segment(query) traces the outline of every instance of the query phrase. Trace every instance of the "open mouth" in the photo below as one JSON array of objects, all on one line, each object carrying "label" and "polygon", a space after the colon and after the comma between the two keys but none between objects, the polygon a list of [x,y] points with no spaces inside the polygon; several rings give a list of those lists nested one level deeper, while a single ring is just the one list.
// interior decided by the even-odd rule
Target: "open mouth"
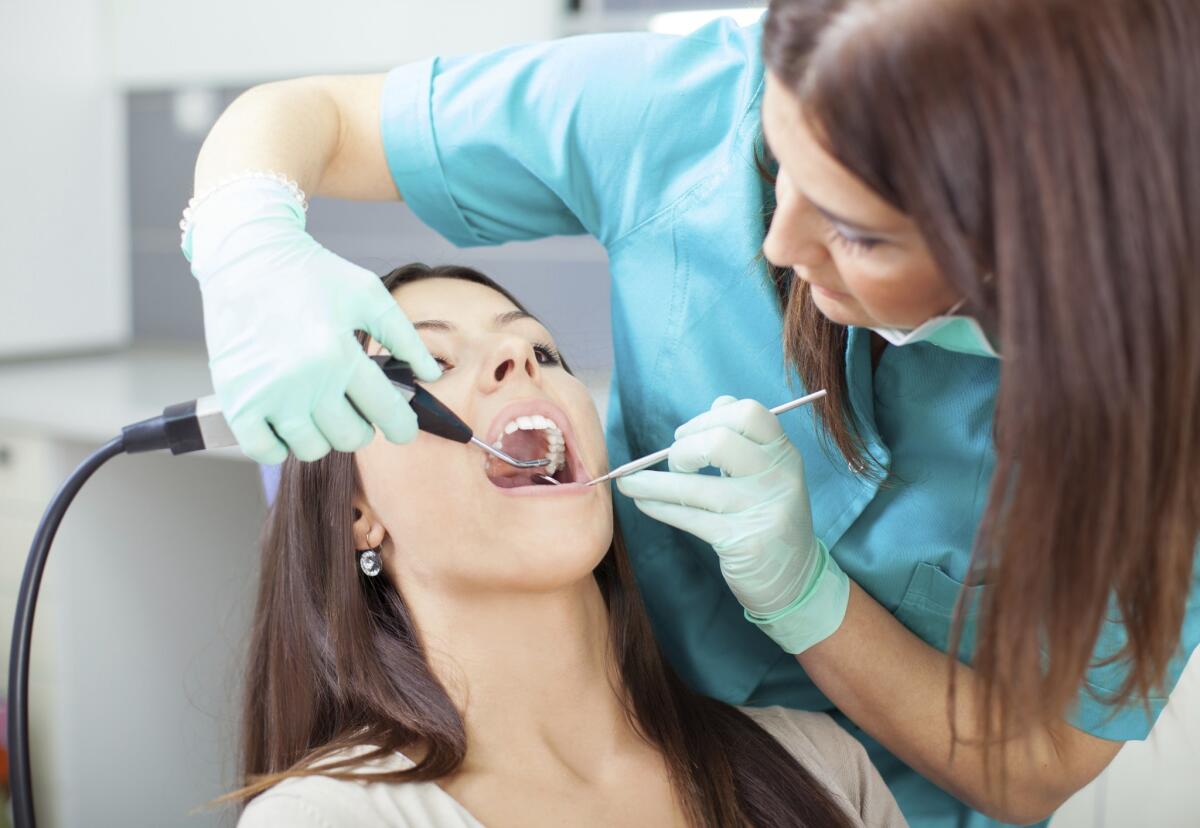
[{"label": "open mouth", "polygon": [[569,429],[562,414],[554,411],[552,406],[539,403],[537,412],[530,410],[533,406],[520,406],[521,412],[511,411],[511,416],[503,416],[492,429],[496,434],[492,444],[518,460],[549,459],[548,466],[529,469],[519,469],[489,455],[485,467],[485,473],[492,484],[500,488],[511,489],[535,486],[554,487],[581,482],[586,479],[572,449]]}]

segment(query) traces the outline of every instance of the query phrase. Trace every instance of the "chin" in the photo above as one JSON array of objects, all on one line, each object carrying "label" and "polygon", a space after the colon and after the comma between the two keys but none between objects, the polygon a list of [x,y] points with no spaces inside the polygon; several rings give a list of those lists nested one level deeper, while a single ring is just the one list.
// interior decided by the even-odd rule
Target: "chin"
[{"label": "chin", "polygon": [[812,294],[814,303],[818,309],[826,318],[835,323],[846,326],[867,326],[869,322],[851,299],[843,299],[815,290]]},{"label": "chin", "polygon": [[496,527],[496,539],[487,548],[487,570],[504,570],[503,580],[516,590],[533,590],[537,592],[551,592],[587,578],[601,561],[612,544],[612,509],[592,509],[585,510],[569,510],[573,513],[554,515],[552,510],[542,510],[541,515],[529,515],[521,522],[509,521]]},{"label": "chin", "polygon": [[530,546],[510,550],[509,559],[513,565],[508,583],[513,591],[552,592],[564,589],[588,579],[607,553],[611,544],[611,532],[607,539],[593,538],[562,538],[553,544]]}]

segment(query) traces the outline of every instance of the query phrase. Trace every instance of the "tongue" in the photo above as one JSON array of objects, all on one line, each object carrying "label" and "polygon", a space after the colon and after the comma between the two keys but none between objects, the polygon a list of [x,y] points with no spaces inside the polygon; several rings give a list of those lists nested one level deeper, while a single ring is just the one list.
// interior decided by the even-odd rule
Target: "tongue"
[{"label": "tongue", "polygon": [[536,485],[553,485],[544,482],[538,479],[541,474],[540,470],[514,470],[514,474],[503,476],[490,476],[491,482],[495,485],[502,488],[512,488]]}]

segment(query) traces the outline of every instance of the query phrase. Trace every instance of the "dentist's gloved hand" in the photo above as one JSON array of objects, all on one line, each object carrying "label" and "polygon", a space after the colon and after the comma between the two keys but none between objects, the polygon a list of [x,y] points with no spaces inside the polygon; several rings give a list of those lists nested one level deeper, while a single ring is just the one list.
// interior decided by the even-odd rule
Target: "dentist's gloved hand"
[{"label": "dentist's gloved hand", "polygon": [[[723,576],[745,610],[746,618],[759,626],[789,653],[799,653],[833,634],[843,621],[849,595],[849,580],[814,533],[802,459],[787,437],[774,414],[756,401],[721,397],[704,413],[679,428],[669,455],[669,472],[642,471],[617,480],[617,488],[650,517],[693,534],[714,546]],[[708,465],[721,469],[722,477],[694,473]]]},{"label": "dentist's gloved hand", "polygon": [[431,382],[442,373],[411,324],[376,275],[341,258],[321,246],[305,230],[305,211],[284,184],[269,179],[247,178],[225,185],[197,205],[182,247],[202,290],[206,340],[214,389],[230,427],[245,454],[260,463],[281,463],[290,449],[302,461],[318,460],[333,448],[350,452],[372,441],[375,423],[391,442],[406,442],[417,433],[416,417],[403,397],[358,345],[353,331],[364,329],[396,357],[409,362],[418,378]]}]

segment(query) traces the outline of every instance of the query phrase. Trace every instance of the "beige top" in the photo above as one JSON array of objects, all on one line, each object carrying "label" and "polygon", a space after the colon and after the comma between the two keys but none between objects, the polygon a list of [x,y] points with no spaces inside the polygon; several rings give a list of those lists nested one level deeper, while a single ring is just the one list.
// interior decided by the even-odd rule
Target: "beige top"
[{"label": "beige top", "polygon": [[[411,782],[396,784],[350,782],[318,776],[288,778],[254,799],[244,811],[237,828],[319,828],[396,828],[400,827],[485,828],[469,811],[434,782]],[[907,826],[897,804],[860,743],[825,714],[775,708],[742,708],[773,736],[824,786],[857,826]],[[400,754],[368,765],[373,771],[408,768],[412,762]]]}]

